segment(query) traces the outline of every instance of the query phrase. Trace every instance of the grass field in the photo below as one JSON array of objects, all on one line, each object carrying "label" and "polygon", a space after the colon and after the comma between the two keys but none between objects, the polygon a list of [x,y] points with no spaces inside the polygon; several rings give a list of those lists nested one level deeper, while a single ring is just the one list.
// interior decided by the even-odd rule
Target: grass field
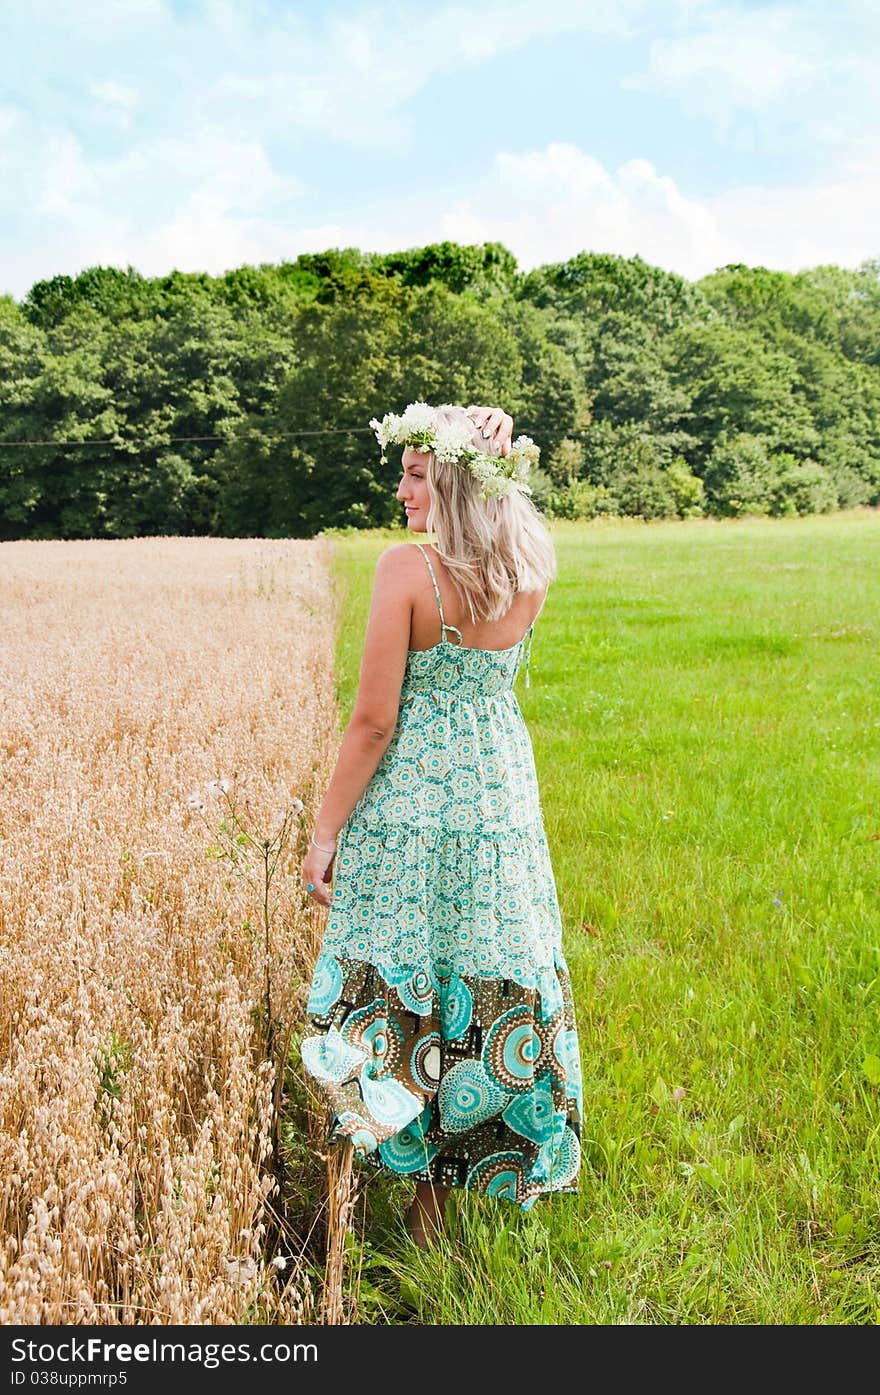
[{"label": "grass field", "polygon": [[[801,519],[552,525],[560,569],[535,633],[531,688],[517,691],[532,736],[578,1009],[585,1084],[584,1161],[580,1196],[548,1198],[526,1217],[504,1202],[455,1196],[448,1242],[426,1256],[407,1243],[398,1214],[406,1185],[364,1174],[348,1273],[361,1321],[445,1324],[861,1324],[880,1319],[880,1024],[876,1007],[880,974],[880,513],[866,511]],[[336,657],[341,719],[346,720],[354,694],[375,558],[400,532],[333,539],[344,614]]]}]

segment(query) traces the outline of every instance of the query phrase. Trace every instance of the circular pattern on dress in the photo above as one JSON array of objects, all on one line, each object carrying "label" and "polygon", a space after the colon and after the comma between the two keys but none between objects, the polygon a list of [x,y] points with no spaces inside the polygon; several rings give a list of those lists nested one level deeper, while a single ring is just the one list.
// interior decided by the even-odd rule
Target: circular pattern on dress
[{"label": "circular pattern on dress", "polygon": [[527,1003],[520,1003],[493,1021],[485,1040],[482,1053],[482,1062],[489,1077],[508,1092],[521,1091],[529,1087],[540,1052],[540,1038],[535,1030],[532,1010]]},{"label": "circular pattern on dress", "polygon": [[[419,898],[424,891],[425,883],[425,873],[419,868],[414,868],[404,873],[400,880],[401,891],[405,899],[411,898]],[[420,900],[414,900],[412,908],[418,910],[423,916],[424,908]]]},{"label": "circular pattern on dress", "polygon": [[391,1128],[395,1132],[404,1127],[420,1112],[423,1105],[423,1101],[398,1081],[391,1078],[380,1080],[374,1079],[370,1072],[374,1068],[371,1062],[367,1062],[360,1071],[359,1082],[362,1098],[369,1112],[380,1125]]},{"label": "circular pattern on dress", "polygon": [[417,970],[411,977],[397,984],[397,992],[402,1003],[410,1010],[421,1015],[425,1015],[431,1011],[433,995],[433,988],[427,973],[423,970]]},{"label": "circular pattern on dress", "polygon": [[336,1118],[332,1133],[333,1137],[345,1137],[349,1139],[356,1151],[364,1154],[374,1152],[379,1142],[376,1133],[370,1128],[362,1117],[352,1111],[342,1111]]},{"label": "circular pattern on dress", "polygon": [[421,1115],[405,1128],[382,1143],[379,1147],[379,1153],[385,1163],[392,1171],[405,1175],[425,1170],[438,1152],[437,1145],[427,1142],[425,1135],[430,1122],[431,1110],[428,1105]]},{"label": "circular pattern on dress", "polygon": [[388,1015],[385,998],[378,998],[364,1008],[353,1010],[346,1018],[340,1030],[344,1039],[354,1046],[359,1046],[371,1055],[383,1073],[394,1072],[400,1064],[404,1040],[403,1028],[393,1017]]},{"label": "circular pattern on dress", "polygon": [[512,1201],[516,1201],[520,1174],[516,1170],[507,1169],[497,1172],[486,1184],[484,1189],[487,1196],[504,1197]]},{"label": "circular pattern on dress", "polygon": [[538,980],[539,988],[539,1015],[541,1023],[546,1024],[563,1011],[564,1004],[562,991],[558,976],[554,968],[547,967],[539,970]]},{"label": "circular pattern on dress", "polygon": [[563,1077],[570,1077],[574,1080],[580,1081],[581,1071],[577,1034],[563,1026],[556,1035],[553,1044],[553,1051],[560,1066]]},{"label": "circular pattern on dress", "polygon": [[479,1161],[470,1171],[466,1184],[466,1189],[484,1192],[490,1195],[502,1196],[515,1201],[525,1161],[525,1154],[516,1150],[506,1150],[488,1156]]},{"label": "circular pattern on dress", "polygon": [[410,1070],[414,1083],[432,1095],[436,1089],[440,1077],[441,1057],[440,1049],[441,1039],[439,1032],[431,1032],[420,1038],[412,1050],[410,1058]]},{"label": "circular pattern on dress", "polygon": [[540,1146],[552,1137],[555,1110],[549,1074],[544,1073],[536,1079],[534,1089],[516,1096],[503,1112],[503,1118],[510,1128]]},{"label": "circular pattern on dress", "polygon": [[421,763],[426,776],[432,779],[445,782],[450,774],[451,769],[449,757],[445,751],[435,750],[432,754],[423,759]]},{"label": "circular pattern on dress", "polygon": [[440,1084],[437,1096],[441,1127],[448,1133],[459,1133],[470,1129],[499,1113],[507,1101],[507,1095],[487,1075],[479,1063],[468,1060],[458,1064],[445,1074]]},{"label": "circular pattern on dress", "polygon": [[581,1163],[581,1147],[578,1135],[566,1124],[558,1138],[542,1146],[529,1175],[530,1181],[534,1177],[546,1190],[555,1191],[571,1186],[577,1178]]},{"label": "circular pattern on dress", "polygon": [[424,813],[439,816],[449,803],[449,796],[442,783],[436,781],[425,783],[418,792],[417,797],[420,809]]},{"label": "circular pattern on dress", "polygon": [[365,1050],[348,1044],[338,1031],[332,1031],[304,1038],[300,1049],[302,1061],[307,1071],[320,1081],[327,1083],[339,1083],[352,1078],[364,1064]]},{"label": "circular pattern on dress", "polygon": [[442,1033],[446,1040],[453,1041],[461,1037],[472,1023],[473,1001],[469,988],[462,978],[453,974],[446,983],[441,986],[440,997],[440,1012]]},{"label": "circular pattern on dress", "polygon": [[422,773],[417,761],[411,758],[400,758],[389,767],[387,776],[390,789],[400,792],[409,792],[420,784],[422,777]]},{"label": "circular pattern on dress", "polygon": [[316,961],[310,988],[307,1011],[316,1016],[324,1016],[338,999],[343,988],[343,974],[338,960],[331,953],[321,953]]},{"label": "circular pattern on dress", "polygon": [[424,734],[419,727],[408,727],[399,732],[397,748],[400,754],[407,757],[417,757],[424,748],[425,742]]},{"label": "circular pattern on dress", "polygon": [[451,773],[449,780],[449,788],[454,798],[458,800],[471,802],[477,797],[480,787],[476,773],[465,768],[458,768]]},{"label": "circular pattern on dress", "polygon": [[414,794],[401,793],[392,797],[386,806],[387,815],[390,821],[396,823],[408,823],[412,821],[417,807],[414,801]]}]

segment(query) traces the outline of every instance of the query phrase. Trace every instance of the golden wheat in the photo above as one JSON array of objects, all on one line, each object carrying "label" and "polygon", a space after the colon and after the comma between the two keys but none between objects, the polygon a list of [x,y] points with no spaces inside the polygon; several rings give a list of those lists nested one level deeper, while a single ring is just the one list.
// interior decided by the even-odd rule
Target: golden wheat
[{"label": "golden wheat", "polygon": [[[311,810],[324,789],[337,742],[332,643],[336,617],[326,540],[155,539],[0,544],[0,590],[5,632],[0,671],[0,1323],[217,1323],[315,1321],[308,1281],[295,1256],[270,1255],[267,1223],[281,1066],[316,946],[320,913],[303,898],[298,871]],[[268,845],[282,826],[288,834],[271,850],[238,834],[242,826]],[[269,897],[264,876],[273,854],[278,862]]]}]

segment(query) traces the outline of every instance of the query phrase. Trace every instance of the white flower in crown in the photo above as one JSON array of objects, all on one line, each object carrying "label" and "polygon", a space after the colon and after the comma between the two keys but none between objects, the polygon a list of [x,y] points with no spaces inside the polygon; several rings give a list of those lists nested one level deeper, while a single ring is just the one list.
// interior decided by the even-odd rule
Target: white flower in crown
[{"label": "white flower in crown", "polygon": [[480,485],[480,498],[498,497],[516,491],[528,494],[533,493],[526,481],[530,468],[538,463],[540,449],[528,436],[522,435],[512,443],[508,457],[490,456],[473,449],[471,428],[465,423],[449,424],[438,421],[434,408],[424,402],[415,402],[408,405],[402,414],[387,413],[381,421],[374,418],[369,422],[382,449],[381,461],[385,463],[387,445],[395,444],[421,451],[432,451],[439,462],[463,464],[474,476]]}]

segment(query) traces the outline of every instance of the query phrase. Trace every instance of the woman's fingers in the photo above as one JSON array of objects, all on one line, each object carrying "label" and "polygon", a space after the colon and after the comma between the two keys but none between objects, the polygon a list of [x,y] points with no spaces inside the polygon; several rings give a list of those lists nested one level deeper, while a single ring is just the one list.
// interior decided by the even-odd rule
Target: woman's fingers
[{"label": "woman's fingers", "polygon": [[513,423],[512,417],[500,408],[492,408],[480,406],[468,407],[468,414],[480,429],[485,441],[498,444],[502,457],[509,455],[512,435]]},{"label": "woman's fingers", "polygon": [[[311,901],[326,908],[330,908],[331,898],[330,884],[333,874],[333,865],[335,861],[335,853],[328,859],[320,856],[319,852],[310,851],[301,866],[303,890]],[[312,884],[313,889],[309,892],[308,885]]]},{"label": "woman's fingers", "polygon": [[507,456],[510,452],[513,423],[512,417],[500,408],[495,408],[490,410],[489,414],[483,424],[483,436],[494,442],[498,445],[501,456]]}]

